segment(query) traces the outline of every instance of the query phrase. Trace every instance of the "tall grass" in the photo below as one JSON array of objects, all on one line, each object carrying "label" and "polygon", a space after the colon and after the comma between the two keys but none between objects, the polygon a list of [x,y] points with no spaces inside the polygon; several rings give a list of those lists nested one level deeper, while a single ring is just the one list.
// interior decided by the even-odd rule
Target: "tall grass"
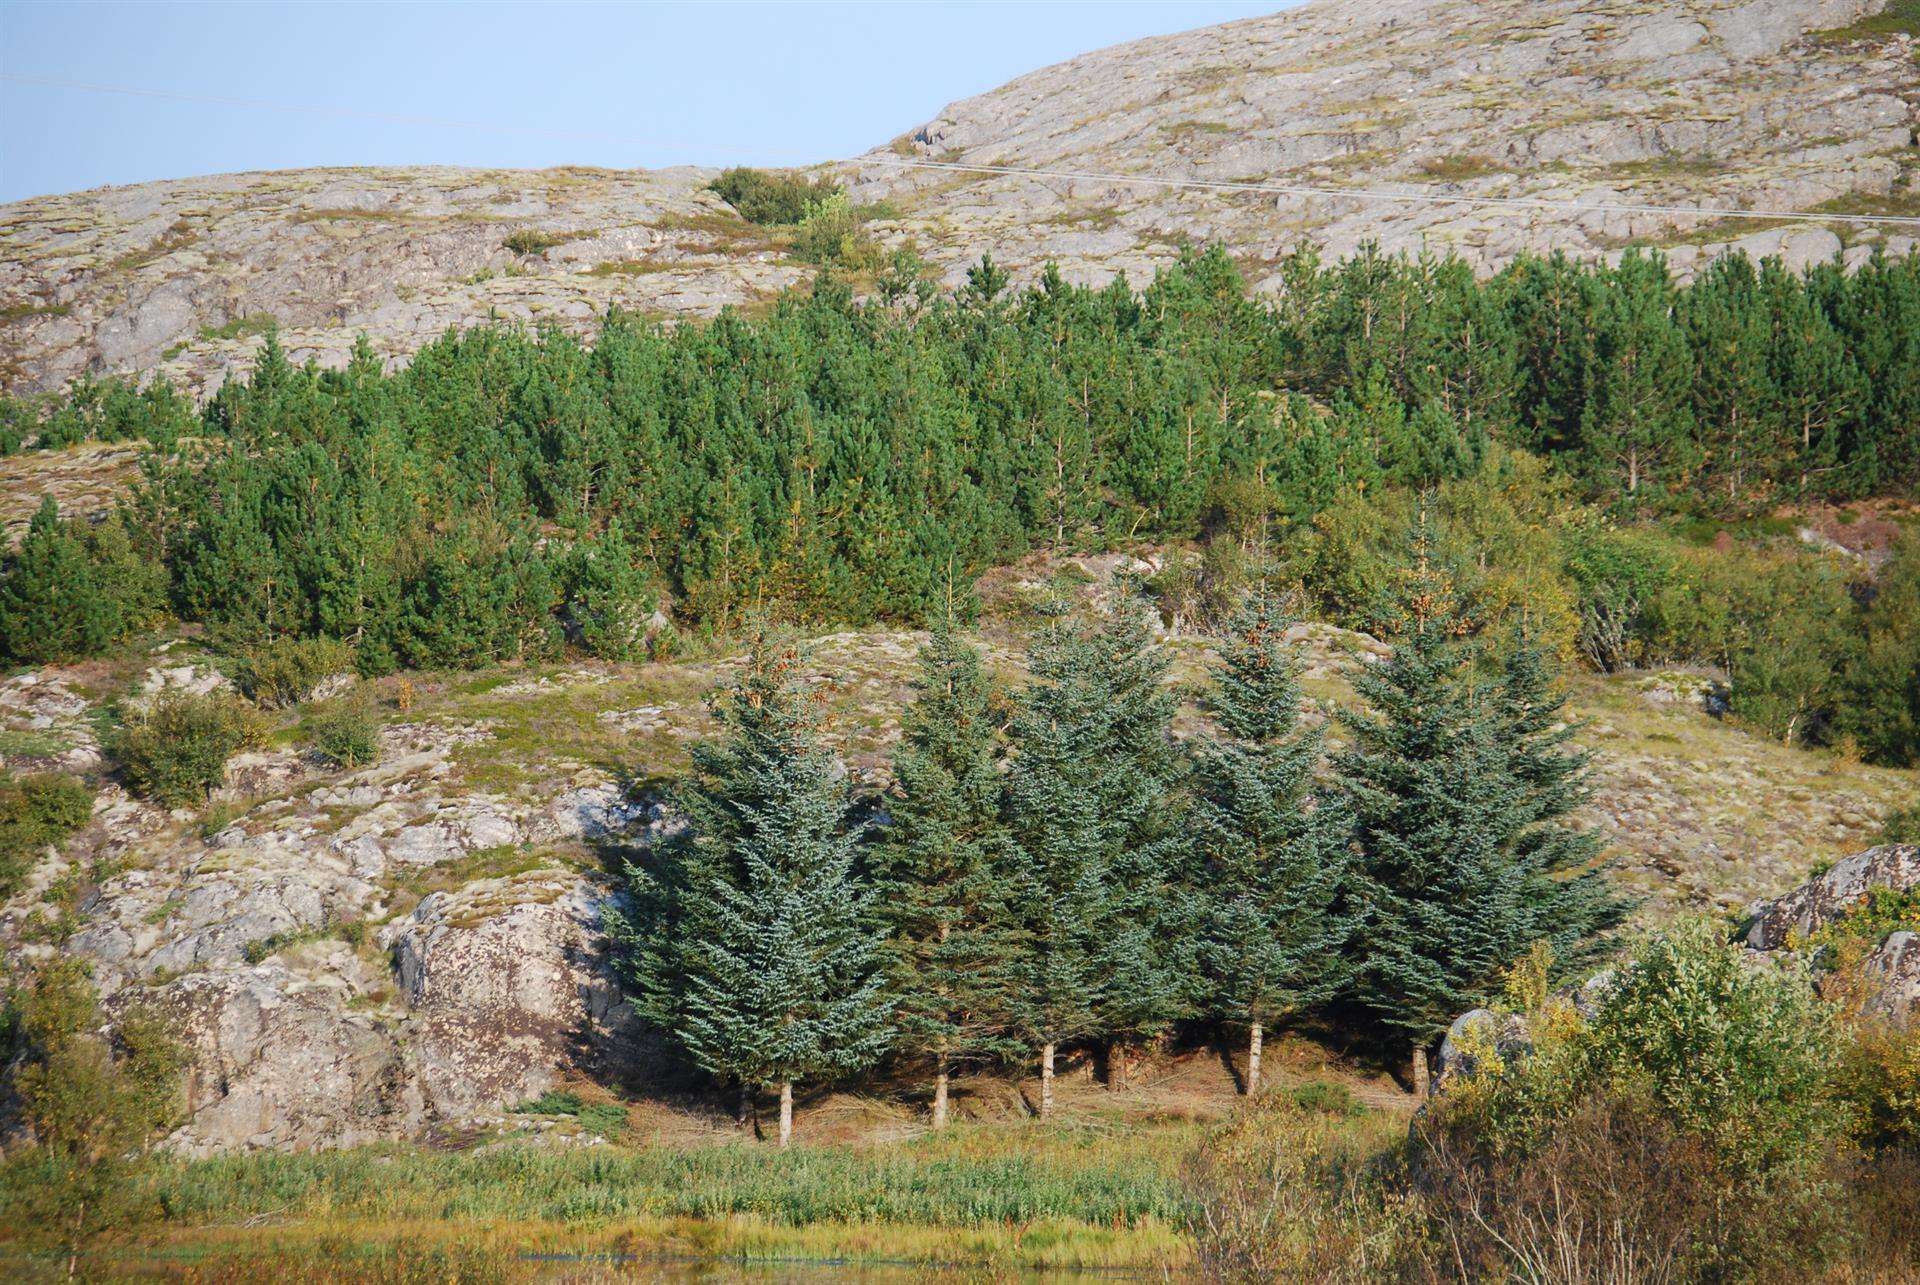
[{"label": "tall grass", "polygon": [[1109,1228],[1179,1220],[1184,1203],[1170,1159],[1184,1150],[1186,1139],[1036,1131],[1033,1138],[955,1130],[950,1137],[858,1148],[799,1147],[784,1153],[750,1145],[567,1151],[521,1146],[454,1154],[412,1149],[371,1148],[316,1154],[264,1154],[161,1163],[143,1178],[145,1202],[171,1220],[192,1223],[233,1220],[277,1210],[292,1218],[321,1215],[380,1221],[422,1219],[477,1221],[504,1219],[565,1222],[655,1218],[721,1219],[741,1214],[784,1227],[827,1222],[967,1226],[1063,1220]]}]

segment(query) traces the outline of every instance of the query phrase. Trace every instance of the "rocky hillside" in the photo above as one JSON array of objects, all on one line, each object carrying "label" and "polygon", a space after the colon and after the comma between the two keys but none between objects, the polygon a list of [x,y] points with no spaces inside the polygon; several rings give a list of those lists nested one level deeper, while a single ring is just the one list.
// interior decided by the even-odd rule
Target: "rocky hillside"
[{"label": "rocky hillside", "polygon": [[[194,1050],[190,1120],[174,1140],[187,1151],[326,1145],[486,1126],[498,1111],[581,1074],[635,1093],[661,1134],[689,1138],[731,1127],[709,1094],[690,1093],[637,1030],[601,960],[597,918],[623,855],[663,824],[658,785],[686,767],[688,742],[713,728],[701,698],[739,659],[722,657],[667,664],[549,666],[381,683],[382,758],[356,771],[327,766],[289,713],[267,749],[236,758],[226,786],[206,808],[169,813],[104,782],[92,824],[38,864],[26,886],[0,909],[0,956],[15,970],[60,950],[88,958],[111,1011],[146,1003],[165,1011]],[[1781,746],[1727,726],[1700,707],[1700,680],[1673,674],[1582,680],[1574,696],[1598,761],[1598,795],[1581,820],[1599,831],[1653,920],[1683,908],[1730,911],[1798,884],[1810,865],[1866,848],[1885,812],[1920,795],[1920,777]],[[19,673],[0,683],[0,768],[23,772],[58,767],[91,775],[101,764],[95,729],[108,706],[174,685],[203,690],[223,682],[190,637],[98,662]],[[815,665],[835,682],[837,749],[860,788],[884,789],[919,638],[912,634],[854,631],[817,640]],[[1314,624],[1298,626],[1314,722],[1351,697],[1350,674],[1386,651],[1371,637]],[[1006,678],[1018,677],[1019,616],[1005,606],[1041,589],[1048,567],[991,576],[990,662]],[[1197,683],[1211,658],[1202,639],[1174,637],[1175,683]],[[1080,563],[1093,592],[1121,559],[1111,556]],[[1189,706],[1177,727],[1191,732],[1200,716]]]},{"label": "rocky hillside", "polygon": [[[1727,243],[1803,262],[1909,244],[1898,228],[1757,222],[1737,212],[1762,208],[1920,215],[1915,129],[1920,77],[1911,37],[1871,18],[1885,0],[1320,0],[1274,16],[1128,44],[1049,68],[957,105],[864,157],[834,166],[859,201],[893,207],[872,229],[884,245],[914,245],[952,281],[985,250],[1026,276],[1051,257],[1076,279],[1148,274],[1186,240],[1229,244],[1256,282],[1271,286],[1278,256],[1304,239],[1340,255],[1372,238],[1392,250],[1453,249],[1487,268],[1530,246],[1593,256],[1635,241],[1669,245],[1681,270]],[[523,172],[430,169],[297,171],[182,180],[28,200],[0,208],[0,385],[10,391],[55,389],[79,373],[163,370],[204,394],[277,322],[294,357],[340,363],[358,332],[397,360],[446,328],[492,318],[589,330],[608,304],[668,318],[762,300],[810,274],[706,190],[715,170]],[[1699,217],[1181,190],[1096,179],[1032,178],[900,167],[925,161],[1458,197],[1709,206],[1729,214]]]}]

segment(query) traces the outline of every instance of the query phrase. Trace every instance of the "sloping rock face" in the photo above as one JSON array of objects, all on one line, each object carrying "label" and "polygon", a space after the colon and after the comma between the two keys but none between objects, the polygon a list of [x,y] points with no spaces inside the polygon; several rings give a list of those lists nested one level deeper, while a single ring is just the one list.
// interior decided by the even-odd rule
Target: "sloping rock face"
[{"label": "sloping rock face", "polygon": [[[1742,222],[1742,208],[1920,214],[1914,139],[1920,74],[1907,36],[1831,34],[1883,5],[1872,0],[1319,0],[1277,15],[1118,46],[1029,74],[837,168],[858,202],[892,201],[899,216],[873,225],[884,245],[914,244],[952,283],[986,250],[1027,280],[1050,258],[1073,280],[1097,281],[1123,270],[1140,282],[1187,242],[1226,244],[1262,288],[1277,287],[1277,257],[1305,241],[1336,257],[1374,240],[1390,251],[1453,250],[1487,270],[1530,248],[1599,257],[1635,240],[1667,245],[1682,275],[1729,243],[1796,264],[1909,247],[1911,229]],[[248,365],[267,317],[276,319],[292,358],[339,366],[362,331],[383,358],[397,363],[447,328],[496,319],[592,332],[609,304],[657,317],[695,316],[766,297],[811,275],[704,189],[716,171],[341,169],[224,175],[38,198],[0,207],[0,388],[52,390],[79,373],[162,370],[200,396]],[[1400,203],[1317,193],[1183,191],[1104,178],[1001,176],[901,167],[930,161],[1099,174],[1399,193]],[[1481,198],[1714,208],[1705,216],[1432,203]]]},{"label": "sloping rock face", "polygon": [[[1232,245],[1257,280],[1277,252],[1304,238],[1335,257],[1375,240],[1387,251],[1454,250],[1486,269],[1530,247],[1597,257],[1633,239],[1670,243],[1682,272],[1730,242],[1799,265],[1843,251],[1862,255],[1873,232],[1692,216],[1442,204],[1427,197],[1745,209],[1857,208],[1910,213],[1917,187],[1913,138],[1920,80],[1907,37],[1853,38],[1844,28],[1883,7],[1879,0],[1665,0],[1601,6],[1582,0],[1325,0],[1275,15],[1112,47],[1030,74],[990,93],[951,105],[930,122],[861,159],[859,195],[938,204],[950,235],[935,244],[955,262],[983,246],[1016,268],[1057,256],[1070,276],[1151,269],[1179,239]],[[933,161],[1112,175],[1393,192],[1401,202],[1301,192],[1222,194],[1080,178],[998,176],[895,168],[902,161]],[[1911,230],[1896,227],[1888,248],[1905,250]]]}]

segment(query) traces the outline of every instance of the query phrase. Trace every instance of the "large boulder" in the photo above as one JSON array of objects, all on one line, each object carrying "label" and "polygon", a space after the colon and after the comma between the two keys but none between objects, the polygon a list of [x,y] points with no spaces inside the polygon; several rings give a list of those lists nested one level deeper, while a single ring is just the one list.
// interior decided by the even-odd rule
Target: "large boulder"
[{"label": "large boulder", "polygon": [[332,977],[317,979],[277,961],[238,971],[198,973],[177,979],[143,1002],[161,1011],[192,1055],[187,1082],[188,1121],[171,1138],[173,1148],[191,1155],[261,1147],[288,1150],[340,1146],[413,1134],[425,1120],[421,1090],[410,1069],[408,1050],[389,1021],[378,1014],[352,1011],[343,972],[352,973],[355,963],[341,951]]},{"label": "large boulder", "polygon": [[1755,950],[1770,951],[1786,948],[1792,935],[1803,937],[1856,908],[1871,889],[1888,889],[1900,893],[1920,886],[1920,845],[1894,844],[1869,849],[1837,863],[1812,880],[1777,899],[1757,903],[1748,910],[1751,918],[1746,943]]},{"label": "large boulder", "polygon": [[435,1117],[453,1118],[540,1095],[568,1068],[620,1061],[619,1049],[632,1034],[630,1013],[598,952],[600,899],[594,886],[564,871],[549,869],[473,883],[454,892],[434,894],[381,937],[391,948],[397,980],[409,1014],[406,1026],[425,1103]]}]

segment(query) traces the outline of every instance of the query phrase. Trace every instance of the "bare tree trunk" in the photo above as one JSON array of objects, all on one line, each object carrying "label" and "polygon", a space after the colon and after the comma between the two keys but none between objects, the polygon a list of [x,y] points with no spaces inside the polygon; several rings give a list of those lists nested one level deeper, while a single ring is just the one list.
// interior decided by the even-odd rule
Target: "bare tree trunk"
[{"label": "bare tree trunk", "polygon": [[1249,1042],[1248,1065],[1246,1080],[1246,1095],[1251,1096],[1257,1092],[1260,1079],[1264,1032],[1262,1023],[1255,1021],[1251,1026]]},{"label": "bare tree trunk", "polygon": [[1416,1043],[1413,1049],[1413,1078],[1414,1096],[1424,1102],[1430,1095],[1430,1083],[1427,1050],[1424,1045]]},{"label": "bare tree trunk", "polygon": [[784,1079],[781,1084],[778,1144],[782,1150],[790,1144],[792,1131],[793,1087],[791,1079]]},{"label": "bare tree trunk", "polygon": [[1053,1103],[1055,1044],[1050,1041],[1043,1045],[1041,1053],[1041,1104],[1040,1115],[1043,1120],[1049,1119],[1052,1113]]},{"label": "bare tree trunk", "polygon": [[943,1056],[936,1074],[932,1111],[932,1128],[937,1131],[945,1127],[948,1121],[949,1101],[949,1071]]},{"label": "bare tree trunk", "polygon": [[79,1206],[73,1227],[70,1248],[67,1277],[70,1281],[77,1275],[77,1260],[80,1240],[86,1214],[87,1202],[82,1201]]},{"label": "bare tree trunk", "polygon": [[739,1128],[744,1132],[750,1129],[752,1109],[752,1089],[749,1083],[743,1079],[740,1084],[736,1119]]},{"label": "bare tree trunk", "polygon": [[1107,1085],[1110,1092],[1118,1092],[1126,1087],[1126,1075],[1124,1042],[1117,1038],[1109,1041],[1107,1061]]}]

